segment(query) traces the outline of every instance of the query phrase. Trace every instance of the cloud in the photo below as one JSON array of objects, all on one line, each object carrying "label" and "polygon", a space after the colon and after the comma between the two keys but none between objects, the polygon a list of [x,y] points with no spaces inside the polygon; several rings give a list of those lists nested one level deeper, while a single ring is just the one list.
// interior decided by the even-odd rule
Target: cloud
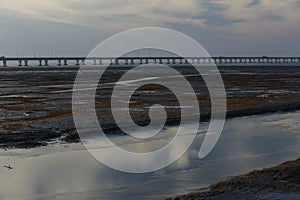
[{"label": "cloud", "polygon": [[299,10],[300,12],[299,1],[297,0],[246,0],[241,1],[239,0],[219,0],[214,2],[216,5],[223,8],[220,14],[227,19],[238,20],[238,22],[229,24],[219,27],[219,31],[226,31],[230,33],[235,37],[240,39],[264,41],[269,40],[273,40],[276,38],[284,38],[290,36],[296,32],[300,33],[300,28],[298,24],[300,20]]},{"label": "cloud", "polygon": [[205,20],[197,18],[202,12],[201,4],[196,0],[163,0],[112,0],[108,1],[100,0],[87,0],[83,1],[79,0],[53,0],[49,1],[31,0],[24,0],[21,2],[18,0],[2,0],[0,3],[0,9],[5,10],[15,15],[33,19],[45,20],[91,27],[96,28],[112,30],[117,30],[145,26],[157,26],[164,25],[168,23],[183,23],[192,25],[198,27],[205,27]]},{"label": "cloud", "polygon": [[[299,52],[299,48],[296,42],[300,40],[300,28],[298,24],[300,20],[300,0],[178,0],[62,0],[52,0],[48,1],[36,0],[0,0],[0,12],[2,27],[0,34],[1,38],[7,37],[3,41],[9,42],[9,47],[14,42],[18,49],[21,41],[15,42],[16,38],[29,43],[45,41],[44,36],[52,42],[48,45],[59,46],[54,42],[64,36],[63,43],[67,43],[72,36],[80,43],[80,33],[88,34],[91,42],[97,41],[98,35],[107,35],[132,28],[148,26],[159,26],[172,28],[190,35],[200,42],[206,41],[208,46],[213,46],[211,51],[228,51],[230,44],[233,52],[240,53],[241,48],[245,52],[255,52],[259,48],[267,51],[285,53],[291,49],[295,52]],[[36,30],[34,34],[38,36],[43,35],[43,40],[30,39],[32,35],[31,29]],[[59,22],[57,23],[43,23],[45,22]],[[64,24],[69,24],[77,26],[69,26]],[[25,27],[28,22],[29,27]]]}]

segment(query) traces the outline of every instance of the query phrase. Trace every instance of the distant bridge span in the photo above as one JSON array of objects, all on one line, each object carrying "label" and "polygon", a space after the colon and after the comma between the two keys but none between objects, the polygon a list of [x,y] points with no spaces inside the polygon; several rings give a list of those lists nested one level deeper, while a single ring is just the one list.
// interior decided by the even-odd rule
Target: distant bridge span
[{"label": "distant bridge span", "polygon": [[300,66],[300,57],[265,57],[267,56],[259,57],[197,57],[187,57],[183,58],[179,57],[121,57],[117,58],[113,57],[6,57],[2,56],[4,57],[0,57],[0,66],[5,67],[9,66],[9,63],[16,62],[18,66],[29,66],[34,64],[40,66],[50,66],[49,62],[55,63],[53,64],[58,66],[79,65],[84,65],[88,62],[90,62],[89,66],[90,65],[102,65],[107,63],[111,63],[115,66],[134,66],[142,64],[148,64],[152,63],[159,64],[175,65],[177,66],[193,64],[205,65],[214,64],[218,66],[232,66],[247,65],[251,66],[260,65],[273,65]]}]

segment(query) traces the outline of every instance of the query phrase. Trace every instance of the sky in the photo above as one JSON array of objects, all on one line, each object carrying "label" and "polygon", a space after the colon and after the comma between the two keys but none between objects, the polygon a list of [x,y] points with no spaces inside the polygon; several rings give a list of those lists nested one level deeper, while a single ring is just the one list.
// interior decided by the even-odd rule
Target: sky
[{"label": "sky", "polygon": [[153,26],[173,29],[188,35],[196,40],[213,56],[228,56],[232,55],[247,56],[299,56],[300,50],[300,0],[83,0],[0,0],[0,55],[15,56],[31,56],[36,55],[51,56],[86,55],[99,43],[112,35],[129,29]]}]

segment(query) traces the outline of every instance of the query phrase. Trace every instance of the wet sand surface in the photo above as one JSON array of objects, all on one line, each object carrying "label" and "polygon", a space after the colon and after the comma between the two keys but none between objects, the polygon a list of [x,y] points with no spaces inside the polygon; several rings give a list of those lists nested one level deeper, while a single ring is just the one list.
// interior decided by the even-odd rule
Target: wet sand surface
[{"label": "wet sand surface", "polygon": [[[72,89],[77,72],[77,68],[50,68],[29,68],[25,70],[16,68],[0,68],[0,148],[27,148],[45,145],[50,141],[59,139],[69,142],[77,142],[78,139],[72,116]],[[300,108],[300,72],[299,67],[280,67],[224,67],[220,69],[225,84],[227,95],[228,118],[271,112],[296,110]],[[180,109],[174,95],[165,88],[154,85],[148,85],[139,89],[132,98],[131,109],[133,118],[138,124],[143,125],[149,124],[148,107],[154,104],[161,104],[167,106],[168,119],[167,125],[175,125],[179,123]],[[129,69],[126,68],[115,68],[108,71],[100,82],[96,97],[96,108],[100,123],[107,133],[113,133],[120,134],[120,130],[114,123],[110,108],[110,102],[111,92],[115,82]],[[178,70],[187,75],[187,79],[199,88],[196,90],[201,109],[202,121],[208,121],[210,114],[210,99],[205,84],[201,83],[198,77],[190,76],[193,72],[189,67],[182,67]]]}]

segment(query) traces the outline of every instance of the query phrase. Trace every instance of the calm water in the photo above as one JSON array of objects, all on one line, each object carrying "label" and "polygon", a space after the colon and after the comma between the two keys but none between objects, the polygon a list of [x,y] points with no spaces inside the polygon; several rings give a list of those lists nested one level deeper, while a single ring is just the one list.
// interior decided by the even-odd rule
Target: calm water
[{"label": "calm water", "polygon": [[[71,199],[162,199],[169,196],[196,191],[213,183],[229,177],[247,172],[252,170],[271,166],[282,162],[300,157],[300,123],[300,112],[256,116],[232,119],[227,122],[220,140],[211,154],[203,160],[198,159],[197,155],[203,138],[202,132],[206,129],[207,124],[201,124],[201,131],[195,142],[188,152],[179,160],[167,168],[153,173],[143,174],[128,174],[115,171],[101,164],[88,154],[81,144],[62,144],[56,143],[45,147],[26,150],[1,150],[0,157],[0,199]],[[134,141],[126,136],[119,136],[112,139],[126,148],[139,150],[151,147],[159,147],[170,139],[176,130],[176,127],[165,129],[163,135],[145,143]],[[11,165],[13,170],[8,170],[2,166]]]}]

